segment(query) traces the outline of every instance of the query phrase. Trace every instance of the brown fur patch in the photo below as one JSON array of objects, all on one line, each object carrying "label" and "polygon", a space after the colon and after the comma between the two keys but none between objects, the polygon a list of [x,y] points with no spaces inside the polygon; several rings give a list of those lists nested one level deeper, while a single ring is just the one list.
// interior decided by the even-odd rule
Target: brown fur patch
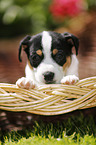
[{"label": "brown fur patch", "polygon": [[22,45],[24,50],[25,49],[29,46],[25,45]]},{"label": "brown fur patch", "polygon": [[31,70],[33,70],[33,67],[31,65],[29,59],[27,62],[29,67],[30,67]]},{"label": "brown fur patch", "polygon": [[58,52],[58,50],[56,49],[53,50],[53,55],[57,54]]},{"label": "brown fur patch", "polygon": [[40,56],[42,56],[42,51],[40,49],[35,52]]},{"label": "brown fur patch", "polygon": [[66,62],[63,66],[63,70],[66,71],[66,69],[70,66],[71,62],[71,57],[69,55],[66,59]]}]

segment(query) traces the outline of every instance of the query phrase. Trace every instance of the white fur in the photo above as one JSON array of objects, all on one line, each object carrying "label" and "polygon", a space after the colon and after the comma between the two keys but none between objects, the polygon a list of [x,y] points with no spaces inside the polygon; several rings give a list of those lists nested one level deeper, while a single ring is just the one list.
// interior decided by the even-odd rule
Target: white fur
[{"label": "white fur", "polygon": [[48,71],[55,73],[55,75],[54,79],[55,83],[60,83],[60,81],[62,78],[64,74],[63,69],[63,68],[56,63],[55,62],[51,57],[51,47],[52,39],[50,35],[48,34],[49,33],[44,31],[42,35],[43,35],[42,40],[43,51],[44,55],[44,59],[37,68],[33,68],[33,72],[28,65],[27,65],[25,73],[26,74],[26,78],[35,78],[32,80],[34,80],[36,84],[45,84],[44,77],[43,79],[43,74]]},{"label": "white fur", "polygon": [[71,63],[68,69],[67,70],[66,75],[76,75],[78,78],[78,68],[79,62],[75,54],[74,54],[72,55],[71,56]]},{"label": "white fur", "polygon": [[[69,84],[71,84],[75,83],[79,80],[78,75],[78,62],[77,58],[75,54],[71,56],[71,63],[69,67],[66,72],[64,72],[63,67],[58,65],[51,57],[51,51],[52,39],[48,32],[44,31],[42,34],[42,42],[41,42],[42,44],[44,56],[44,60],[40,63],[38,67],[36,68],[31,69],[29,65],[27,63],[25,70],[26,78],[24,78],[24,77],[18,80],[16,83],[19,87],[24,88],[28,88],[28,86],[26,86],[26,82],[30,82],[29,83],[29,88],[33,88],[35,83],[36,86],[40,85],[45,84],[45,82],[43,74],[48,71],[53,72],[55,74],[54,78],[54,82],[57,83],[65,83],[65,84],[69,82]],[[26,81],[24,80],[26,79]]]}]

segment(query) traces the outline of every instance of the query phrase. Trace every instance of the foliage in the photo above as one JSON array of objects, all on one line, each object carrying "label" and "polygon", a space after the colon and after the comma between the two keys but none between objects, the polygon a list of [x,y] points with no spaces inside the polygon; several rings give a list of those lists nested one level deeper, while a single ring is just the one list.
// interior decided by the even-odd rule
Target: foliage
[{"label": "foliage", "polygon": [[43,29],[47,29],[47,25],[48,13],[48,6],[50,2],[49,0],[27,0],[1,0],[0,3],[0,18],[1,16],[0,22],[0,26],[3,30],[2,32],[1,30],[1,35],[6,36],[8,32],[8,36],[16,35],[24,33],[34,33],[42,31]]},{"label": "foliage", "polygon": [[90,145],[88,144],[93,145],[95,145],[96,143],[96,138],[93,137],[93,134],[92,136],[86,135],[85,134],[84,138],[80,137],[78,133],[77,138],[77,139],[75,142],[73,139],[74,135],[70,136],[69,137],[64,135],[62,139],[58,138],[57,139],[53,137],[46,138],[44,137],[39,136],[37,137],[38,136],[33,136],[33,135],[29,138],[28,139],[24,138],[23,138],[16,143],[17,142],[10,142],[6,141],[5,144],[8,145],[50,145],[48,144],[55,145],[53,144],[58,145],[65,145],[63,144],[68,145],[80,145],[78,144],[83,145]]},{"label": "foliage", "polygon": [[[80,13],[83,10],[87,10],[91,9],[96,6],[96,1],[94,0],[38,0],[0,0],[0,37],[5,37],[14,36],[26,33],[38,33],[42,31],[43,30],[54,30],[54,29],[63,25],[66,20],[66,18],[73,17]],[[59,21],[61,20],[61,17],[63,21]],[[58,18],[60,19],[57,19]]]},{"label": "foliage", "polygon": [[88,9],[88,10],[92,9],[90,10],[96,10],[96,0],[86,0]]}]

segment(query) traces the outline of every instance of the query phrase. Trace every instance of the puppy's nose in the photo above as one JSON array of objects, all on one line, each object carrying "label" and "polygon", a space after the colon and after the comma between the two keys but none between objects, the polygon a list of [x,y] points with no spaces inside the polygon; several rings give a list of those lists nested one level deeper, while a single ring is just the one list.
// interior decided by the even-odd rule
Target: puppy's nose
[{"label": "puppy's nose", "polygon": [[48,83],[52,82],[54,77],[54,73],[49,71],[48,71],[43,74],[44,78],[44,79],[46,82],[47,83]]}]

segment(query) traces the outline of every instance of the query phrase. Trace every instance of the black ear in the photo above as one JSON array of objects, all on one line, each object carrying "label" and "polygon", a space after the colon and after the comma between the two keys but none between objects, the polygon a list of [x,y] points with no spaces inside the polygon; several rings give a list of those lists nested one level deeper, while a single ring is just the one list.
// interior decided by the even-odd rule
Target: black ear
[{"label": "black ear", "polygon": [[66,40],[70,43],[72,47],[75,46],[76,54],[77,55],[78,55],[79,41],[79,39],[75,36],[74,35],[67,32],[63,34],[65,38],[65,40]]},{"label": "black ear", "polygon": [[32,37],[28,35],[20,42],[19,51],[19,61],[21,62],[22,61],[21,57],[21,53],[22,47],[22,45],[24,49],[25,49],[29,48],[30,44],[30,41],[29,41],[31,38]]}]

